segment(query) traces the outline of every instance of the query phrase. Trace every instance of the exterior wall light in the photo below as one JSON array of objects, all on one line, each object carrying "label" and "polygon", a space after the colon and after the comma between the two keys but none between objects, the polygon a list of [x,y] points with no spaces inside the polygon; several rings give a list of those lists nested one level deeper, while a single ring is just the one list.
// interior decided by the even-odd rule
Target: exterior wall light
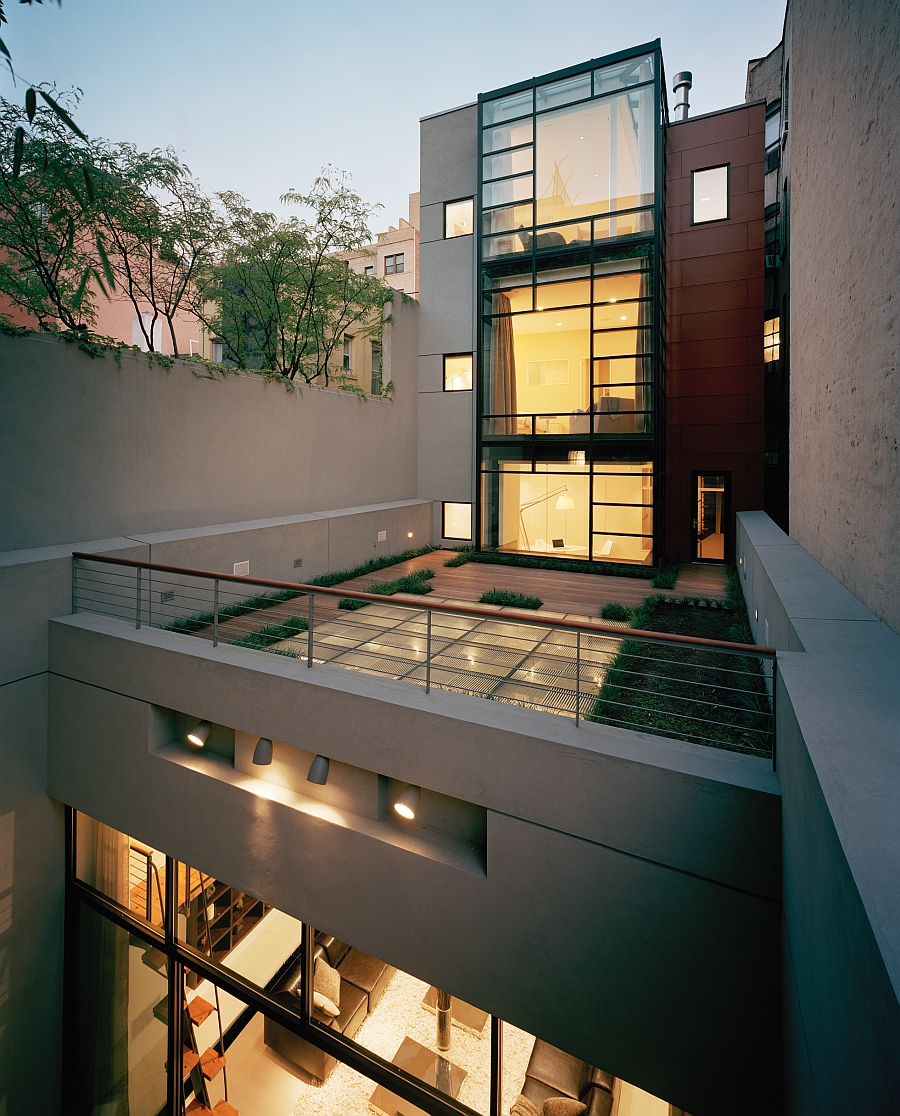
[{"label": "exterior wall light", "polygon": [[260,738],[256,744],[252,760],[253,765],[271,765],[273,756],[273,743],[271,739],[265,738]]},{"label": "exterior wall light", "polygon": [[321,755],[317,755],[312,762],[307,777],[307,781],[314,784],[325,785],[327,781],[329,772],[329,759]]},{"label": "exterior wall light", "polygon": [[411,539],[412,537],[413,539],[413,531],[412,533],[411,531],[407,533],[407,537]]},{"label": "exterior wall light", "polygon": [[199,747],[204,747],[212,728],[211,722],[207,720],[201,720],[187,735],[187,740]]},{"label": "exterior wall light", "polygon": [[420,787],[413,785],[408,785],[401,793],[395,801],[393,805],[395,812],[400,816],[408,820],[414,819],[418,808],[421,794]]}]

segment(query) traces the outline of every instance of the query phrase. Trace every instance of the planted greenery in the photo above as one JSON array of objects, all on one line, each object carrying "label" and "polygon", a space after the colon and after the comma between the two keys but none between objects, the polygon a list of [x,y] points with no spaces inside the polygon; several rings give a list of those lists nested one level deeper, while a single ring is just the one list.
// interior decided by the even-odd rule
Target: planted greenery
[{"label": "planted greenery", "polygon": [[354,611],[366,607],[369,602],[361,600],[349,598],[340,598],[338,602],[338,608],[343,610]]},{"label": "planted greenery", "polygon": [[480,596],[480,603],[511,606],[526,609],[539,609],[543,604],[543,600],[538,597],[502,589],[494,588]]},{"label": "planted greenery", "polygon": [[657,570],[643,566],[625,566],[555,558],[551,557],[541,558],[526,555],[503,553],[495,551],[478,551],[468,548],[462,548],[455,556],[445,562],[445,566],[455,567],[464,565],[468,562],[588,574],[629,577],[650,580],[656,576]]},{"label": "planted greenery", "polygon": [[366,591],[372,594],[383,595],[392,595],[401,592],[411,594],[423,595],[432,592],[432,587],[426,583],[434,577],[434,571],[430,569],[422,569],[392,581],[372,584]]},{"label": "planted greenery", "polygon": [[618,621],[629,621],[631,617],[631,610],[626,606],[618,602],[608,602],[601,607],[600,614],[602,619]]},{"label": "planted greenery", "polygon": [[676,561],[666,561],[661,563],[652,581],[653,587],[659,589],[673,589],[675,588],[681,564]]},{"label": "planted greenery", "polygon": [[[702,649],[626,640],[608,671],[590,717],[594,721],[732,750],[766,753],[770,750],[771,708],[760,660],[754,656],[735,656]],[[745,643],[753,643],[741,598],[741,612],[704,598],[673,600],[655,594],[628,611],[631,628]]]},{"label": "planted greenery", "polygon": [[393,556],[385,556],[371,559],[353,568],[341,571],[336,571],[311,578],[308,584],[316,586],[330,587],[352,579],[370,574],[419,556],[433,552],[436,548],[431,545],[416,549],[410,549]]},{"label": "planted greenery", "polygon": [[[256,595],[243,601],[233,602],[219,608],[219,622],[244,616],[270,607],[274,604],[288,601],[305,594],[299,590],[282,589]],[[214,614],[210,611],[186,617],[177,618],[163,629],[192,634],[210,626],[214,621]]]},{"label": "planted greenery", "polygon": [[[277,624],[260,626],[249,633],[234,640],[229,640],[230,645],[262,650],[270,650],[274,644],[296,637],[300,633],[308,630],[308,622],[305,618],[293,616]],[[294,656],[293,652],[277,648],[276,652]]]}]

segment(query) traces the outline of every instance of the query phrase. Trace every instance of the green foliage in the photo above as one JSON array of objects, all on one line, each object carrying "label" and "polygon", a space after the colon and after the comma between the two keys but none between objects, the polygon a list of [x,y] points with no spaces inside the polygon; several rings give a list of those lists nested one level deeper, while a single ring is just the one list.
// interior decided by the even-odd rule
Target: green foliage
[{"label": "green foliage", "polygon": [[353,611],[365,608],[369,603],[369,602],[352,598],[340,598],[338,602],[338,608],[344,610]]},{"label": "green foliage", "polygon": [[511,554],[494,551],[477,551],[472,548],[460,548],[456,558],[448,560],[444,565],[459,566],[469,562],[498,565],[612,576],[623,576],[649,580],[656,576],[656,570],[642,566],[623,566],[554,558],[539,558],[527,555]]},{"label": "green foliage", "polygon": [[352,579],[370,574],[391,566],[434,551],[433,545],[420,548],[407,550],[397,555],[370,559],[358,566],[351,569],[319,575],[311,579],[307,584],[314,586],[330,587]]},{"label": "green foliage", "polygon": [[616,602],[607,602],[602,607],[600,611],[600,616],[602,619],[618,621],[629,621],[631,616],[631,610],[623,604]]},{"label": "green foliage", "polygon": [[[219,608],[219,621],[240,617],[268,608],[274,604],[292,600],[305,594],[301,590],[279,589],[253,596],[244,600],[227,604]],[[191,634],[211,626],[215,620],[212,612],[203,612],[187,617],[177,618],[164,629]]]},{"label": "green foliage", "polygon": [[484,593],[479,599],[480,603],[511,606],[524,609],[539,609],[543,604],[543,600],[539,597],[508,590],[494,588]]},{"label": "green foliage", "polygon": [[328,382],[341,372],[336,366],[346,332],[380,340],[383,307],[395,294],[383,280],[353,272],[341,254],[357,251],[373,239],[367,224],[374,211],[351,189],[347,176],[326,166],[307,195],[290,190],[280,200],[311,212],[309,220],[293,216],[285,221],[270,213],[253,211],[243,197],[230,191],[218,195],[225,211],[226,231],[220,261],[206,272],[199,285],[194,310],[214,335],[223,339],[227,359],[240,368],[270,368],[292,380]]},{"label": "green foliage", "polygon": [[[305,618],[293,616],[277,624],[259,626],[249,633],[237,639],[229,640],[230,645],[262,650],[269,650],[273,644],[295,637],[300,633],[308,630],[308,622]],[[295,657],[295,652],[286,652]]]},{"label": "green foliage", "polygon": [[431,592],[433,588],[426,582],[434,577],[434,571],[426,568],[414,572],[392,581],[381,583],[375,583],[368,587],[366,592],[381,595],[391,595],[401,592],[411,594],[424,595]]},{"label": "green foliage", "polygon": [[673,589],[675,588],[681,565],[678,561],[666,561],[661,563],[653,579],[652,584],[654,588],[661,589]]}]

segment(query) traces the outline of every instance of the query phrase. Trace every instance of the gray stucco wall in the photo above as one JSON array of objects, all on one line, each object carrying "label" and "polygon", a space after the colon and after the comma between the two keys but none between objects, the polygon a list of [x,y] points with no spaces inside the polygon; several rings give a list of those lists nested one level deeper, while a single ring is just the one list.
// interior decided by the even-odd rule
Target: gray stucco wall
[{"label": "gray stucco wall", "polygon": [[758,513],[739,513],[737,551],[751,621],[760,642],[767,631],[778,648],[777,763],[783,803],[783,871],[786,1112],[791,1116],[835,1116],[849,1112],[886,1114],[900,1110],[900,790],[900,638],[767,517]]},{"label": "gray stucco wall", "polygon": [[785,29],[786,61],[789,65],[789,155],[791,427],[790,512],[791,533],[808,552],[896,631],[900,631],[900,594],[897,590],[897,544],[900,537],[900,296],[900,182],[896,153],[900,145],[897,59],[900,54],[900,21],[895,0],[848,3],[843,0],[790,0]]},{"label": "gray stucco wall", "polygon": [[475,270],[475,235],[444,239],[444,202],[474,196],[477,190],[478,106],[471,105],[422,120],[420,165],[421,193],[419,374],[418,426],[419,496],[435,501],[435,539],[441,539],[441,501],[474,502],[475,497],[474,442],[474,391],[448,392],[443,391],[443,355],[473,352],[476,346],[474,312]]},{"label": "gray stucco wall", "polygon": [[395,400],[361,399],[350,393],[305,387],[293,394],[256,376],[231,376],[221,381],[196,377],[184,361],[169,370],[151,366],[145,354],[125,353],[119,367],[110,355],[94,361],[74,347],[44,336],[0,339],[0,551],[48,546],[73,540],[164,531],[406,499],[416,497],[416,345],[418,304],[396,301],[391,324],[385,325],[385,379],[395,380]]},{"label": "gray stucco wall", "polygon": [[[309,670],[294,662],[125,625],[105,618],[80,616],[53,622],[50,792],[82,810],[239,886],[642,1086],[697,1114],[758,1112],[758,1095],[732,1087],[746,1066],[747,1036],[752,1034],[755,1072],[768,1081],[779,1074],[780,949],[778,785],[766,762],[601,726],[576,727],[560,718],[384,681],[326,667]],[[305,809],[300,795],[253,791],[254,779],[224,759],[169,743],[159,706],[198,716],[475,804],[487,810],[487,873],[409,851],[361,821],[330,822]]]}]

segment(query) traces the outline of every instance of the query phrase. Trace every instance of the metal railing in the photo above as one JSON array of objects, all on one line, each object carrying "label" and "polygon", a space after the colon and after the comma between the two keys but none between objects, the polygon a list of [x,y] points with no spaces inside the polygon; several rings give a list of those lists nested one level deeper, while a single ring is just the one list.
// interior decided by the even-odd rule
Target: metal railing
[{"label": "metal railing", "polygon": [[[134,900],[139,897],[140,885],[144,885],[144,900],[142,913],[148,922],[162,926],[164,907],[162,887],[159,871],[153,861],[153,851],[132,843],[129,846],[129,866],[131,909],[135,909]],[[154,913],[154,883],[155,885],[155,896],[158,902],[158,909]],[[137,857],[138,864],[133,863]]]},{"label": "metal railing", "polygon": [[289,583],[81,553],[73,555],[73,612],[91,612],[120,619],[137,628],[149,626],[224,644],[292,657],[310,668],[325,664],[435,689],[457,692],[583,720],[614,725],[662,736],[774,758],[774,705],[776,653],[772,648],[632,629],[623,623],[571,620],[518,610],[420,600],[413,594],[386,595],[373,580],[372,591]]}]

